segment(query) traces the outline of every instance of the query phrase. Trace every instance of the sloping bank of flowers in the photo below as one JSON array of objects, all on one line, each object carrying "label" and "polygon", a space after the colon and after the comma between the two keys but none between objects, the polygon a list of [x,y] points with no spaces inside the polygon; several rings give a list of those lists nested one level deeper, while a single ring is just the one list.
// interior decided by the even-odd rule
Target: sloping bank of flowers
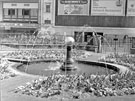
[{"label": "sloping bank of flowers", "polygon": [[9,69],[8,67],[12,64],[6,59],[2,58],[0,58],[0,80],[2,80],[7,79],[11,77],[15,77],[17,75],[10,70]]},{"label": "sloping bank of flowers", "polygon": [[116,96],[131,95],[135,95],[135,73],[130,73],[131,72],[123,74],[116,73],[118,74],[109,75],[111,74],[105,75],[88,75],[84,74],[80,75],[51,75],[51,76],[38,79],[31,82],[27,82],[24,86],[20,86],[14,90],[15,93],[19,93],[37,97],[46,98],[56,95],[59,96],[65,96],[73,99],[78,99],[83,97],[92,96],[102,97],[105,96]]},{"label": "sloping bank of flowers", "polygon": [[130,70],[135,71],[135,55],[127,54],[109,54],[109,55],[102,57],[99,59],[100,61],[105,62],[113,63],[125,66],[129,68]]}]

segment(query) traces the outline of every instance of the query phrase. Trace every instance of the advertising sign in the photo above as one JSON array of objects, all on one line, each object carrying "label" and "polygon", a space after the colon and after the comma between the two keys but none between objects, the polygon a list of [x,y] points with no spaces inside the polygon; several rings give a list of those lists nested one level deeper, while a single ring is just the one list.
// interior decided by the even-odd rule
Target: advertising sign
[{"label": "advertising sign", "polygon": [[83,5],[64,5],[64,14],[83,14],[83,7],[84,9]]},{"label": "advertising sign", "polygon": [[[61,0],[58,0],[58,15],[89,15],[89,0],[85,5],[84,3],[80,3],[79,1],[79,3],[75,2],[77,3],[73,2],[75,3],[61,3]],[[77,1],[75,0],[74,0],[72,1]],[[71,1],[73,0],[69,0]]]},{"label": "advertising sign", "polygon": [[65,4],[87,4],[88,2],[88,0],[60,0],[60,3]]},{"label": "advertising sign", "polygon": [[127,11],[127,16],[135,16],[135,0],[128,0]]},{"label": "advertising sign", "polygon": [[90,0],[92,1],[91,4],[91,15],[96,15],[101,16],[99,15],[104,16],[125,16],[125,1],[127,0]]}]

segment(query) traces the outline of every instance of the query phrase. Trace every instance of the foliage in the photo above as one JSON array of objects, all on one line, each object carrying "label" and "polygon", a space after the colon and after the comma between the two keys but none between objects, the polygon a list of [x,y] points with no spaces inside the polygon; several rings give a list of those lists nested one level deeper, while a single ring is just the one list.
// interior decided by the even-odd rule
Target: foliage
[{"label": "foliage", "polygon": [[13,91],[16,93],[20,93],[33,96],[44,98],[45,96],[45,98],[56,95],[61,95],[66,94],[71,97],[69,98],[74,98],[76,99],[81,98],[86,94],[89,96],[95,96],[99,97],[108,96],[117,96],[130,95],[134,95],[135,93],[135,73],[129,73],[131,72],[123,74],[103,75],[88,75],[84,74],[80,75],[52,75],[48,77],[41,78],[37,80],[33,80],[31,83],[29,82],[24,86],[20,86]]}]

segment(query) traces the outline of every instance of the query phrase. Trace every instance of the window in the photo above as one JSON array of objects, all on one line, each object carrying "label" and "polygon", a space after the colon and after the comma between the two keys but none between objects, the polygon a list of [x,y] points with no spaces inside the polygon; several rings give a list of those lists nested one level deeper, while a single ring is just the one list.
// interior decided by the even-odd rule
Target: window
[{"label": "window", "polygon": [[38,15],[38,10],[36,9],[31,9],[31,17],[37,17]]},{"label": "window", "polygon": [[51,4],[46,4],[45,7],[45,11],[46,13],[50,13],[51,11]]},{"label": "window", "polygon": [[15,9],[8,9],[8,15],[13,16],[11,15],[15,15]]},{"label": "window", "polygon": [[30,10],[28,9],[23,9],[22,11],[22,15],[27,16],[31,15],[30,14]]},{"label": "window", "polygon": [[51,20],[45,20],[45,24],[51,24]]}]

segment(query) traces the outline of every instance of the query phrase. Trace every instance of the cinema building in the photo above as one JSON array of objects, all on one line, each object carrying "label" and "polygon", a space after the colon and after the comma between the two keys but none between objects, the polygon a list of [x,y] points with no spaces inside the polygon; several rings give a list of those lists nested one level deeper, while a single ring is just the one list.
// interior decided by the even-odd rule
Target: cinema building
[{"label": "cinema building", "polygon": [[109,43],[112,48],[116,51],[128,51],[134,54],[135,50],[135,24],[135,0],[56,0],[55,5],[55,10],[56,8],[55,15],[55,25],[56,29],[58,32],[62,31],[62,33],[66,32],[68,36],[70,34],[75,37],[75,40],[81,43],[85,43],[88,42],[91,37],[93,33],[93,31],[97,33],[99,35],[103,36],[107,39],[108,43],[103,40],[103,44]]}]

